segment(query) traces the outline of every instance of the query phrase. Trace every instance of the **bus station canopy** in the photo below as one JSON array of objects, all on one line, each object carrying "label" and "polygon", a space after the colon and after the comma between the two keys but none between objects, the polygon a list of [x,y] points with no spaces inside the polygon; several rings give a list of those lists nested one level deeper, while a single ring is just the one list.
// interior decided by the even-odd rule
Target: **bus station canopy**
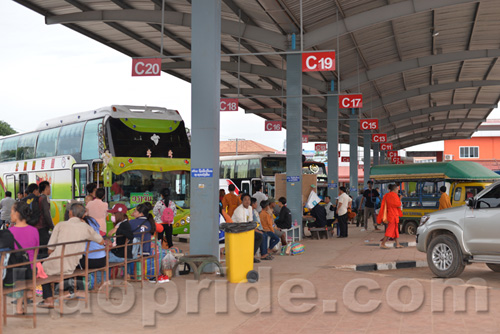
[{"label": "bus station canopy", "polygon": [[500,179],[500,175],[493,172],[489,169],[475,162],[465,161],[447,161],[449,162],[431,163],[426,163],[399,165],[384,165],[374,166],[371,168],[370,177],[377,181],[383,181],[387,182],[394,181],[425,180],[441,180],[446,179],[451,180],[488,181]]},{"label": "bus station canopy", "polygon": [[[359,118],[379,118],[379,133],[386,133],[396,149],[443,139],[469,138],[497,105],[500,98],[500,4],[495,0],[222,0],[221,33],[221,96],[239,98],[239,105],[248,113],[254,113],[268,120],[283,120],[286,128],[286,51],[291,49],[292,40],[297,39],[297,50],[310,51],[336,50],[338,61],[336,71],[303,73],[303,131],[311,141],[326,141],[326,97],[333,81],[341,93],[363,93],[363,103]],[[163,53],[162,71],[187,81],[191,79],[191,5],[189,0],[114,0],[14,0],[44,16],[47,24],[61,24],[131,57],[157,57]],[[341,109],[340,142],[348,142],[349,127],[346,109]]]}]

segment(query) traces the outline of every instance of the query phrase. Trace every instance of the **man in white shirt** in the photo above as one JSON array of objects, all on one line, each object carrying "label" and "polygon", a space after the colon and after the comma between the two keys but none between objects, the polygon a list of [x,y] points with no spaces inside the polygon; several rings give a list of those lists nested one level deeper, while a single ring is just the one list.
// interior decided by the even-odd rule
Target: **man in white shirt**
[{"label": "man in white shirt", "polygon": [[347,210],[352,199],[346,194],[346,187],[339,187],[339,193],[337,210],[338,220],[338,224],[340,232],[340,235],[337,237],[344,238],[348,236],[348,229],[347,225],[348,219]]},{"label": "man in white shirt", "polygon": [[257,207],[257,212],[260,213],[262,209],[260,203],[263,201],[268,200],[268,196],[267,196],[261,191],[262,187],[259,183],[256,187],[256,191],[253,196],[257,201],[256,203]]},{"label": "man in white shirt", "polygon": [[335,212],[336,208],[331,201],[331,197],[329,196],[325,196],[325,201],[326,205],[324,206],[327,214],[326,219],[327,217],[327,226],[332,226],[335,219]]},{"label": "man in white shirt", "polygon": [[[241,197],[242,203],[235,209],[233,214],[231,218],[234,223],[238,223],[253,222],[253,213],[251,205],[251,197],[248,193],[244,193]],[[254,254],[256,253],[260,246],[263,241],[263,237],[262,233],[258,232],[256,228],[255,232],[254,247]],[[254,258],[254,263],[258,263],[261,261]]]}]

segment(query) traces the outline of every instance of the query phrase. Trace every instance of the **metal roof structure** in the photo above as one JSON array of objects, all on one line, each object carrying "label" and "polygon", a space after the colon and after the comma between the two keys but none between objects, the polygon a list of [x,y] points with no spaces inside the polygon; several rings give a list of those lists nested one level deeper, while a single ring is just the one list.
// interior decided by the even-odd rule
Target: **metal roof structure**
[{"label": "metal roof structure", "polygon": [[[303,131],[311,141],[326,141],[326,98],[333,80],[342,93],[362,93],[364,101],[359,118],[379,118],[380,133],[386,133],[396,149],[436,140],[466,138],[470,137],[496,106],[500,98],[500,3],[496,0],[222,0],[221,96],[240,98],[240,108],[269,120],[286,120],[286,52],[290,48],[292,37],[295,33],[301,51],[336,50],[338,63],[336,71],[303,73]],[[189,0],[122,0],[13,0],[45,16],[46,24],[61,24],[131,57],[157,57],[163,52],[162,70],[186,81],[190,81],[191,23],[191,5]],[[340,142],[348,142],[348,122],[346,113],[340,120]]]}]

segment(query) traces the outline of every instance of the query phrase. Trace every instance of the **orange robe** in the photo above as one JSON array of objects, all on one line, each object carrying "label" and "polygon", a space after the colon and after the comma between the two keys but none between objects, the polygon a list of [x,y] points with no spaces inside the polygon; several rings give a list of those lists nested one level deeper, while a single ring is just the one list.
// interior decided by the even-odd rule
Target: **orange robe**
[{"label": "orange robe", "polygon": [[377,217],[377,223],[380,224],[384,221],[384,212],[388,222],[385,234],[386,237],[393,238],[399,238],[399,226],[398,228],[399,221],[399,217],[402,217],[403,215],[401,208],[401,202],[399,197],[397,193],[393,192],[388,192],[383,198],[379,214]]},{"label": "orange robe", "polygon": [[443,193],[440,198],[439,202],[439,206],[438,210],[442,210],[444,209],[451,208],[451,204],[449,196],[445,193]]},{"label": "orange robe", "polygon": [[232,193],[227,193],[224,197],[222,201],[222,206],[224,211],[226,211],[230,218],[233,214],[235,210],[241,203],[241,198],[236,195]]}]

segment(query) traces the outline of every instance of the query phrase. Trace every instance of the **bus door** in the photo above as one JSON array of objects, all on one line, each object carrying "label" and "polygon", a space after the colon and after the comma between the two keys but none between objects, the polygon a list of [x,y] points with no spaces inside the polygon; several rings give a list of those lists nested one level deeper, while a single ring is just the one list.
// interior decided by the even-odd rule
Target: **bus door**
[{"label": "bus door", "polygon": [[85,164],[76,164],[72,166],[73,184],[72,195],[73,199],[84,199],[86,195],[86,186],[89,182],[88,183],[89,177],[89,166]]},{"label": "bus door", "polygon": [[249,180],[242,180],[241,183],[240,190],[240,194],[245,193],[251,194],[251,181]]},{"label": "bus door", "polygon": [[103,186],[103,177],[102,173],[103,169],[103,165],[102,160],[93,160],[92,162],[91,171],[90,169],[91,174],[90,175],[91,177],[89,182],[94,182],[96,183],[98,188]]},{"label": "bus door", "polygon": [[[24,194],[27,190],[27,188],[29,184],[29,178],[28,174],[19,174],[18,178],[19,182],[19,188],[18,186],[19,192],[21,192]],[[14,196],[14,193],[13,194]]]},{"label": "bus door", "polygon": [[252,178],[251,181],[251,193],[249,194],[253,195],[253,193],[255,193],[257,189],[261,189],[262,193],[263,192],[262,181],[260,178]]},{"label": "bus door", "polygon": [[7,175],[5,175],[5,185],[6,191],[11,191],[12,195],[12,198],[17,198],[17,190],[16,192],[17,187],[16,186],[15,175],[11,174]]}]

